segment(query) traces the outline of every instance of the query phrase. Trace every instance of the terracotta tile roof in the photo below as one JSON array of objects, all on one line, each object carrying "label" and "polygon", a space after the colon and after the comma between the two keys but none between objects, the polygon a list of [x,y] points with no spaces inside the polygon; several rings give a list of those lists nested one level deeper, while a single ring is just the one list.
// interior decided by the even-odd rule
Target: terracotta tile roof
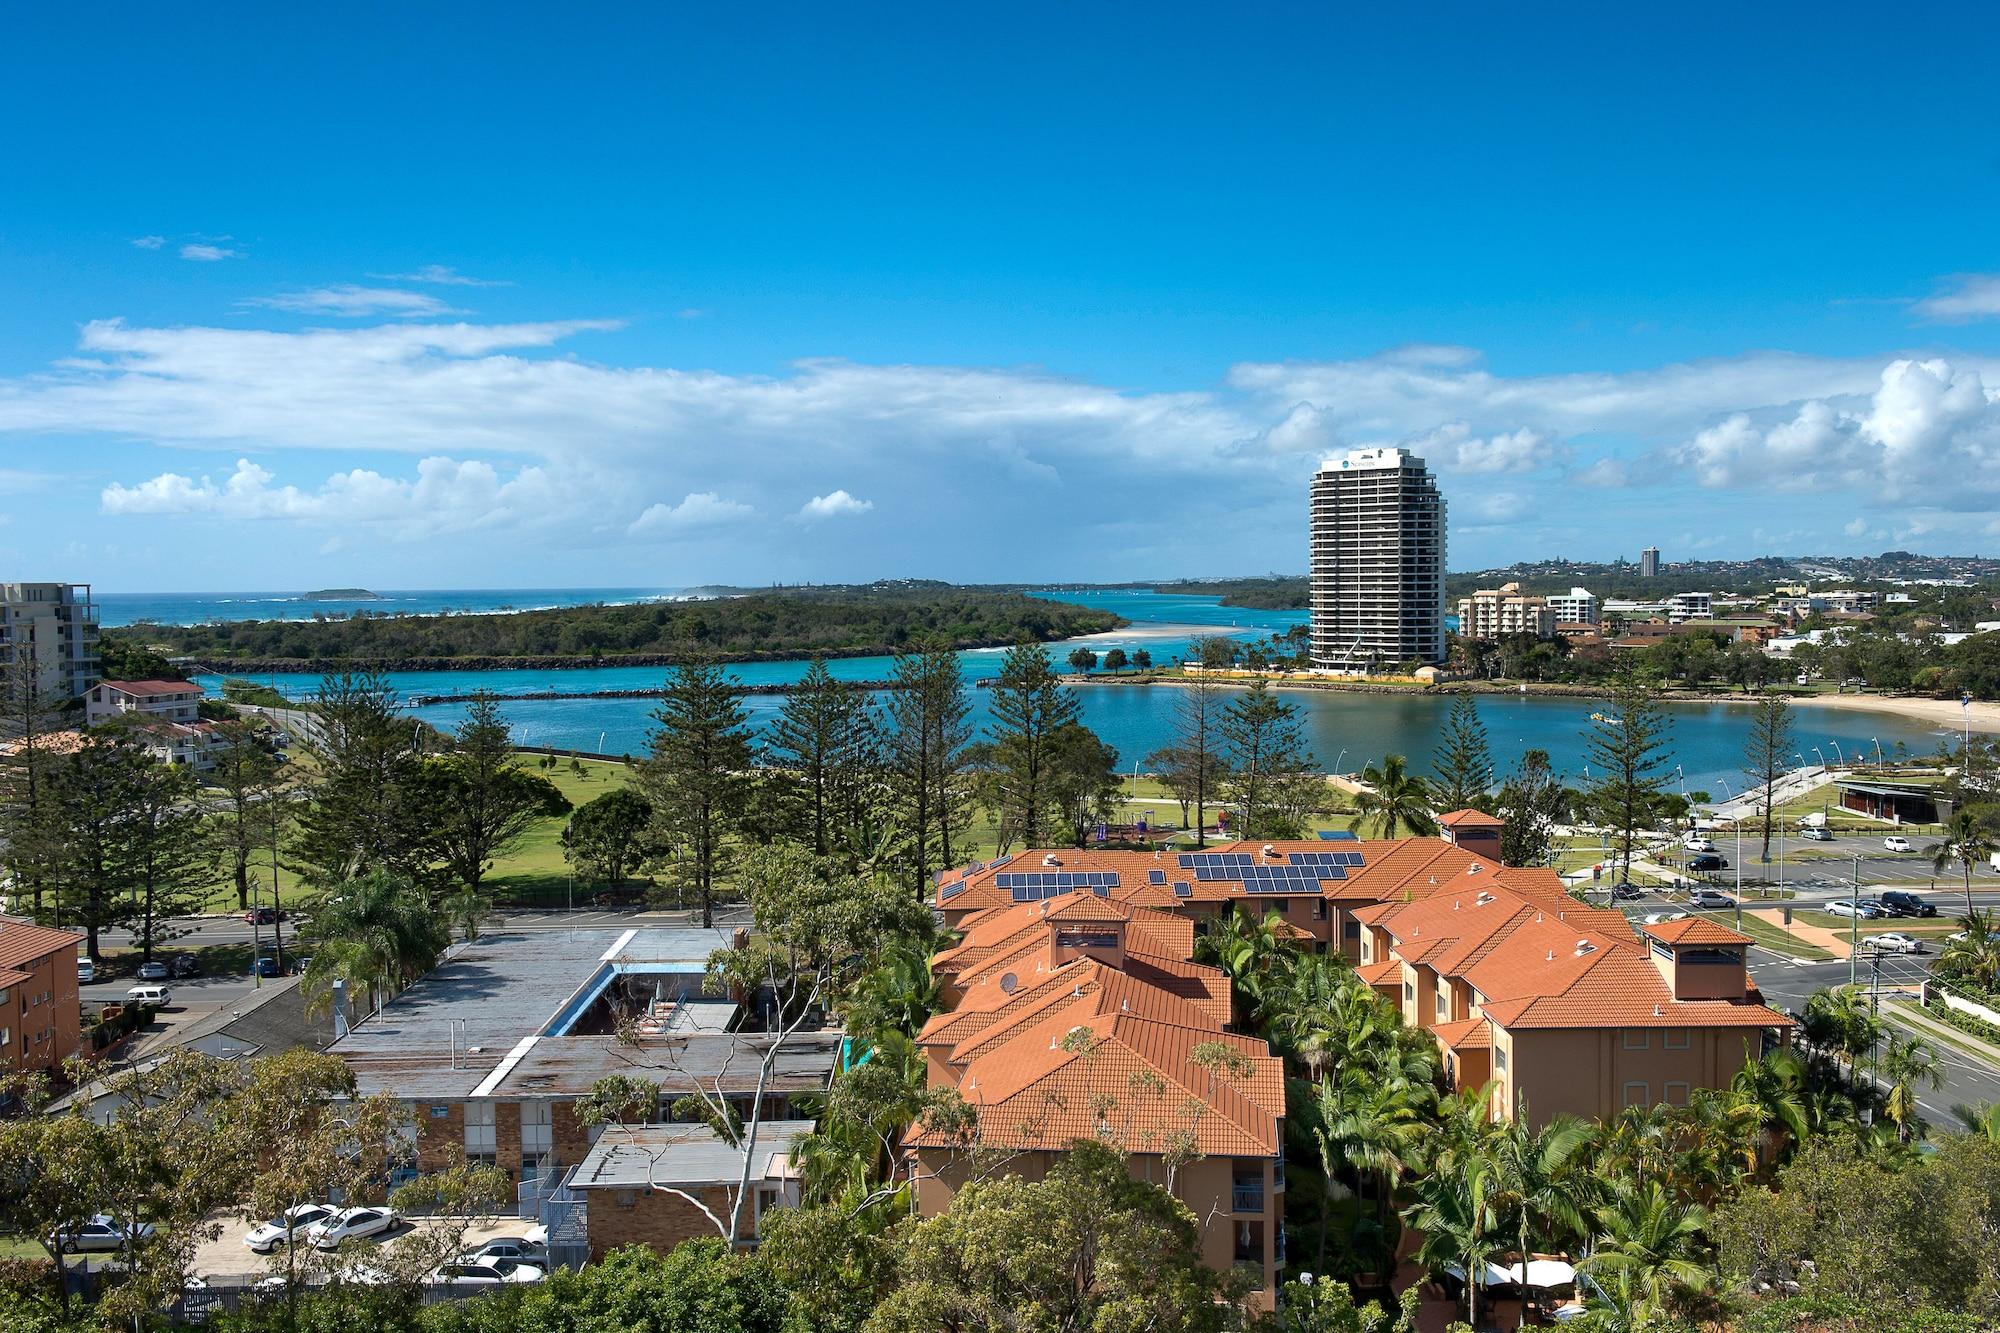
[{"label": "terracotta tile roof", "polygon": [[1355,970],[1360,979],[1372,987],[1394,982],[1400,982],[1402,973],[1402,963],[1394,957],[1375,962],[1361,965]]},{"label": "terracotta tile roof", "polygon": [[1679,920],[1642,926],[1642,932],[1669,944],[1690,944],[1747,945],[1751,943],[1749,937],[1712,920],[1688,916]]},{"label": "terracotta tile roof", "polygon": [[1431,1030],[1441,1046],[1448,1050],[1490,1049],[1492,1045],[1492,1024],[1484,1018],[1469,1018],[1448,1023],[1437,1024]]},{"label": "terracotta tile roof", "polygon": [[135,698],[142,698],[201,693],[201,686],[185,681],[150,680],[126,681],[105,680],[98,682],[99,687],[119,692]]},{"label": "terracotta tile roof", "polygon": [[68,931],[45,927],[24,919],[0,915],[0,968],[17,969],[64,950],[74,952],[84,941],[84,936]]},{"label": "terracotta tile roof", "polygon": [[1506,822],[1486,812],[1473,809],[1461,809],[1439,816],[1437,821],[1440,825],[1448,828],[1471,827],[1489,827],[1504,828]]}]

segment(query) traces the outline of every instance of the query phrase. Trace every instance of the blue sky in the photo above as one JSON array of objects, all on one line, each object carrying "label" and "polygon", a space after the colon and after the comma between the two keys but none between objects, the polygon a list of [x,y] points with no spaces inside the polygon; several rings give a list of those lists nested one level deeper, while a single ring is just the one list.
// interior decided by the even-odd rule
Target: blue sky
[{"label": "blue sky", "polygon": [[63,10],[16,16],[0,60],[0,559],[11,577],[72,577],[121,591],[303,586],[621,585],[924,576],[963,580],[1110,579],[1303,569],[1305,481],[1322,455],[1360,444],[1409,443],[1435,464],[1451,501],[1454,567],[1541,556],[1689,555],[2000,548],[2000,171],[1991,26],[1982,10],[1684,6],[1644,16],[1606,6],[1259,7],[717,8],[488,6]]}]

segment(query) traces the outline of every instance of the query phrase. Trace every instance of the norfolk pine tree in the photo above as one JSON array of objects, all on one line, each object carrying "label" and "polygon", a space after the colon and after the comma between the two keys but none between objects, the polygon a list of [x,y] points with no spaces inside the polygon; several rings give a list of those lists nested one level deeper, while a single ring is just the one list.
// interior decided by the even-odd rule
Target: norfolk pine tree
[{"label": "norfolk pine tree", "polygon": [[1018,828],[1024,847],[1048,846],[1049,822],[1053,800],[1050,784],[1053,737],[1064,728],[1077,722],[1079,709],[1076,700],[1058,677],[1047,649],[1039,643],[1023,643],[1007,651],[992,695],[990,732],[998,781],[1002,821]]},{"label": "norfolk pine tree", "polygon": [[1442,734],[1440,746],[1433,757],[1434,771],[1430,784],[1438,809],[1447,812],[1484,806],[1493,785],[1494,771],[1486,732],[1476,710],[1470,691],[1462,689],[1457,692]]},{"label": "norfolk pine tree", "polygon": [[1783,695],[1770,694],[1760,698],[1752,710],[1750,731],[1745,754],[1745,773],[1761,789],[1755,805],[1760,818],[1763,862],[1769,862],[1774,823],[1774,784],[1788,769],[1786,762],[1793,749],[1791,707]]},{"label": "norfolk pine tree", "polygon": [[692,662],[672,668],[663,700],[652,716],[659,725],[651,739],[651,757],[640,765],[638,784],[652,809],[660,841],[686,850],[686,875],[699,900],[704,928],[713,927],[717,875],[722,866],[726,841],[746,797],[755,753],[740,690],[717,665]]},{"label": "norfolk pine tree", "polygon": [[800,683],[791,692],[765,740],[770,762],[779,771],[787,830],[791,837],[810,846],[816,855],[828,856],[860,820],[858,794],[866,789],[878,760],[878,731],[870,698],[860,687],[833,679],[823,658],[815,656]]},{"label": "norfolk pine tree", "polygon": [[222,741],[215,749],[216,762],[207,776],[207,784],[221,792],[220,808],[210,824],[211,836],[229,872],[240,910],[249,908],[252,863],[257,854],[276,847],[288,814],[285,768],[263,744],[255,727],[245,719],[216,723]]},{"label": "norfolk pine tree", "polygon": [[1242,837],[1298,836],[1300,819],[1314,811],[1314,801],[1305,798],[1306,782],[1317,786],[1319,806],[1323,806],[1326,786],[1307,742],[1297,707],[1274,696],[1261,678],[1222,710],[1219,731],[1231,772],[1230,798],[1243,811]]},{"label": "norfolk pine tree", "polygon": [[890,724],[883,742],[884,760],[904,859],[912,873],[916,897],[926,898],[933,868],[951,863],[951,839],[966,817],[968,779],[966,749],[972,738],[968,705],[957,656],[946,642],[933,639],[895,657],[888,709]]},{"label": "norfolk pine tree", "polygon": [[1656,687],[1627,671],[1615,678],[1602,710],[1594,715],[1590,729],[1584,733],[1587,759],[1595,774],[1584,801],[1592,814],[1615,833],[1620,882],[1629,880],[1633,848],[1639,831],[1652,826],[1660,795],[1667,786],[1669,721],[1660,703]]},{"label": "norfolk pine tree", "polygon": [[1187,678],[1176,701],[1172,739],[1168,745],[1148,756],[1147,765],[1156,769],[1184,807],[1192,806],[1197,847],[1205,846],[1206,810],[1211,800],[1218,795],[1227,771],[1222,754],[1225,743],[1222,724],[1225,707],[1220,686],[1207,676],[1195,675]]}]

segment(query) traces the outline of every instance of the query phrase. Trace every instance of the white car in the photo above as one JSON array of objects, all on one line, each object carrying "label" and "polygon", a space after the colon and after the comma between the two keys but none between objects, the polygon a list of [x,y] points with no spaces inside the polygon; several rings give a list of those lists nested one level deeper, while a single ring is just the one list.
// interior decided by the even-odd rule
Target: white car
[{"label": "white car", "polygon": [[126,1003],[136,1005],[149,1005],[157,1007],[166,1007],[170,1001],[170,989],[163,985],[149,983],[131,986],[126,993]]},{"label": "white car", "polygon": [[1863,947],[1877,951],[1910,954],[1921,954],[1926,950],[1923,942],[1915,937],[1899,932],[1887,932],[1869,937],[1861,942]]},{"label": "white car", "polygon": [[1914,850],[1909,838],[1898,835],[1884,836],[1883,845],[1887,851],[1895,853],[1907,853]]},{"label": "white car", "polygon": [[1696,888],[1689,892],[1689,902],[1695,907],[1705,909],[1724,909],[1736,906],[1736,899],[1721,891],[1704,888]]},{"label": "white car", "polygon": [[331,1217],[337,1211],[332,1204],[303,1203],[292,1206],[279,1215],[251,1229],[244,1237],[244,1244],[258,1254],[269,1254],[289,1237],[302,1238],[313,1225]]},{"label": "white car", "polygon": [[94,982],[96,978],[96,966],[94,961],[87,956],[79,956],[77,961],[78,971],[78,979],[80,984],[88,984]]},{"label": "white car", "polygon": [[1804,840],[1824,842],[1830,842],[1835,840],[1833,832],[1824,826],[1806,826],[1800,831],[1800,835]]},{"label": "white car", "polygon": [[1683,839],[1683,844],[1686,850],[1694,852],[1714,852],[1717,848],[1713,840],[1704,835],[1697,833],[1689,833]]},{"label": "white car", "polygon": [[141,1242],[151,1239],[155,1233],[154,1225],[147,1223],[128,1225],[109,1215],[96,1214],[76,1225],[59,1230],[52,1238],[59,1250],[70,1253],[118,1251],[128,1242]]},{"label": "white car", "polygon": [[1842,899],[1828,902],[1823,909],[1830,915],[1868,920],[1875,919],[1883,915],[1880,909],[1865,903],[1858,904],[1852,900]]},{"label": "white car", "polygon": [[433,1284],[457,1286],[467,1284],[494,1285],[539,1282],[545,1275],[543,1268],[533,1264],[509,1258],[498,1257],[483,1259],[470,1255],[463,1255],[453,1262],[442,1265],[430,1273],[427,1280]]},{"label": "white car", "polygon": [[1664,911],[1646,914],[1642,919],[1642,924],[1649,925],[1660,925],[1688,918],[1689,913],[1682,911]]},{"label": "white car", "polygon": [[313,1245],[322,1250],[335,1250],[344,1241],[382,1234],[393,1228],[399,1219],[393,1210],[386,1207],[370,1206],[346,1208],[309,1226],[304,1233]]}]

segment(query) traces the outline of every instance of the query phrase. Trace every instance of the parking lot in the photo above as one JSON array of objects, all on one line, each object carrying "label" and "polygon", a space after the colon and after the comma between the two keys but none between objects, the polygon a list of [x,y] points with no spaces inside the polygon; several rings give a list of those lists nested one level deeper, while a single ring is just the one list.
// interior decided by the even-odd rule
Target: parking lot
[{"label": "parking lot", "polygon": [[[262,1278],[276,1271],[282,1271],[283,1259],[282,1249],[270,1257],[256,1254],[243,1243],[246,1234],[265,1219],[225,1215],[215,1219],[222,1227],[219,1237],[199,1243],[190,1270],[206,1279],[238,1283]],[[493,1238],[522,1236],[530,1223],[517,1216],[505,1215],[477,1218],[466,1231],[466,1249],[473,1249]],[[414,1233],[419,1226],[429,1224],[423,1219],[400,1221],[389,1233],[355,1242],[360,1247],[388,1246]]]}]

